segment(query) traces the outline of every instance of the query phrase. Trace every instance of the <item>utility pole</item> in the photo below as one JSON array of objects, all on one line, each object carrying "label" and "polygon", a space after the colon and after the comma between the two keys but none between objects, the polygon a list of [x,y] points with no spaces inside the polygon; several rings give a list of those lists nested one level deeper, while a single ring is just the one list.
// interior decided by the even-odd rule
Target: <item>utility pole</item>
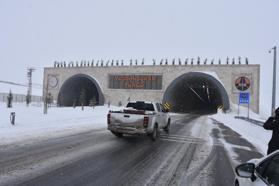
[{"label": "utility pole", "polygon": [[27,73],[28,83],[28,87],[26,101],[27,106],[29,106],[30,102],[31,102],[32,88],[32,74],[35,69],[33,68],[27,68]]},{"label": "utility pole", "polygon": [[273,51],[274,57],[273,72],[273,79],[272,94],[272,103],[271,114],[273,115],[275,110],[276,94],[276,49],[277,49],[275,45],[269,52],[270,54],[272,49]]}]

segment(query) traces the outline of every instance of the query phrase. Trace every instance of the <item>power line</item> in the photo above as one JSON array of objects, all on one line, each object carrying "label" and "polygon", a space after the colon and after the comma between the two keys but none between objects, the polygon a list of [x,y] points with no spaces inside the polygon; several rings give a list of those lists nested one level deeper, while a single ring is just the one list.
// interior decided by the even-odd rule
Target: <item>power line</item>
[{"label": "power line", "polygon": [[16,83],[8,81],[4,81],[0,80],[0,83],[2,83],[14,85],[20,86],[27,87],[27,85]]},{"label": "power line", "polygon": [[[22,84],[13,82],[0,80],[0,83],[8,84],[17,86],[28,87],[28,85],[26,84]],[[42,88],[42,85],[37,83],[33,83],[32,82],[33,88],[40,89]]]}]

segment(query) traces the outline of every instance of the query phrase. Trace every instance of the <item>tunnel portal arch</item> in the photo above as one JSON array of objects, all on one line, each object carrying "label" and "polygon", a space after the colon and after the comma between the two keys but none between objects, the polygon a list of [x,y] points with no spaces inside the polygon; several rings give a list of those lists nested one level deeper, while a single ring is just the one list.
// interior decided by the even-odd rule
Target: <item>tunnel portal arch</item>
[{"label": "tunnel portal arch", "polygon": [[84,74],[76,74],[67,79],[63,84],[60,89],[58,95],[58,105],[61,106],[80,106],[81,104],[81,99],[84,100],[84,106],[87,106],[93,103],[95,105],[104,105],[104,101],[105,102],[103,93],[100,87],[98,82],[92,77],[88,75]]},{"label": "tunnel portal arch", "polygon": [[225,111],[230,109],[230,104],[229,97],[222,83],[213,76],[209,74],[201,72],[190,72],[182,75],[173,80],[167,88],[163,96],[163,103],[169,103],[171,106],[171,111],[175,112],[179,112],[188,113],[188,112],[209,113],[217,112],[217,108],[221,108]]}]

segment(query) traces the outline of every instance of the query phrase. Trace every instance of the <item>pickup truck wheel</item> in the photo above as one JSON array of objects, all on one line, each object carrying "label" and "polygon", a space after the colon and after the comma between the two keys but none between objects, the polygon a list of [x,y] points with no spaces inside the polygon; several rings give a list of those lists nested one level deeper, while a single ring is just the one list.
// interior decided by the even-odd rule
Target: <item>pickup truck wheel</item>
[{"label": "pickup truck wheel", "polygon": [[169,119],[167,125],[164,129],[164,131],[167,133],[165,134],[169,134],[170,126],[170,121]]},{"label": "pickup truck wheel", "polygon": [[151,136],[152,141],[155,141],[158,135],[158,127],[159,126],[155,125],[152,133]]},{"label": "pickup truck wheel", "polygon": [[116,132],[112,132],[115,136],[119,137],[123,137],[123,134],[121,133]]}]

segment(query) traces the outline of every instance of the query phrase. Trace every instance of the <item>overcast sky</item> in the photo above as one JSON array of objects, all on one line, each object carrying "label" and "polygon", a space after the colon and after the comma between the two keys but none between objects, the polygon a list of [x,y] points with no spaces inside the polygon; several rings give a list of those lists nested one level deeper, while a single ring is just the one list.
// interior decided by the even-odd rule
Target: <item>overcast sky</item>
[{"label": "overcast sky", "polygon": [[[43,68],[52,66],[54,61],[69,61],[99,59],[116,59],[145,58],[146,60],[166,58],[188,58],[200,56],[202,59],[207,58],[216,60],[221,58],[224,63],[226,57],[248,57],[250,62],[254,64],[261,64],[261,108],[265,111],[270,112],[270,105],[273,55],[268,53],[269,49],[276,45],[279,46],[279,0],[273,0],[202,0],[89,0],[0,0],[0,80],[12,81],[19,83],[26,83],[26,68],[31,66],[36,68],[33,82],[42,84]],[[276,84],[279,90],[279,77]],[[277,107],[279,103],[277,98]]]}]

